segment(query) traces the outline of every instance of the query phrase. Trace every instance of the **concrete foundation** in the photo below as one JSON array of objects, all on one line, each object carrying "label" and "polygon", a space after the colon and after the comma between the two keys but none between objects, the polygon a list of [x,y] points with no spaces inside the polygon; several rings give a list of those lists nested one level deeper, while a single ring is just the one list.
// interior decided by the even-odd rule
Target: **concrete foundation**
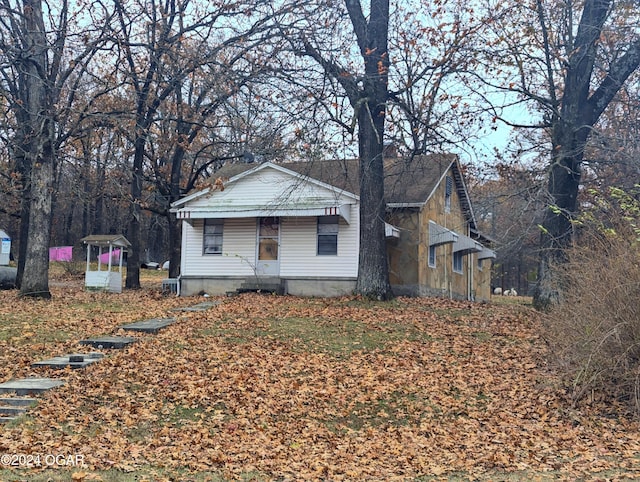
[{"label": "concrete foundation", "polygon": [[[294,278],[280,277],[285,288],[283,293],[298,296],[332,297],[352,294],[356,286],[356,279],[333,279],[308,277],[302,278]],[[254,277],[244,278],[196,278],[182,277],[180,281],[180,296],[191,296],[206,293],[213,296],[221,295],[238,290],[245,283],[255,281]]]}]

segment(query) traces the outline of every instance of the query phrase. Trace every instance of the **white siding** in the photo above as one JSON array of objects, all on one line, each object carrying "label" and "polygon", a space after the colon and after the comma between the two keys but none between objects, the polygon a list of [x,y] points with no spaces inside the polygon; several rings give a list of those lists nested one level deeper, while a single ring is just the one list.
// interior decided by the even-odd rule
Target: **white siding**
[{"label": "white siding", "polygon": [[339,217],[338,254],[334,256],[317,256],[317,217],[308,214],[303,217],[281,217],[280,250],[280,276],[296,278],[312,277],[353,279],[357,276],[359,240],[359,211],[356,199],[352,195],[342,194],[272,168],[260,170],[225,186],[224,191],[216,191],[192,200],[185,205],[185,209],[197,211],[226,212],[236,210],[239,217],[226,217],[224,222],[222,255],[202,255],[204,220],[195,218],[188,222],[183,222],[182,257],[181,274],[186,277],[253,277],[256,257],[256,237],[257,221],[255,217],[244,217],[255,207],[262,209],[269,206],[303,208],[325,203],[330,206],[341,205],[350,208],[350,224]]},{"label": "white siding", "polygon": [[223,231],[223,255],[202,255],[204,220],[193,220],[193,226],[186,222],[183,223],[182,257],[182,268],[181,275],[186,276],[249,276],[254,275],[254,269],[256,246],[256,218],[242,218],[240,219],[225,219]]},{"label": "white siding", "polygon": [[317,256],[317,217],[285,218],[281,222],[280,273],[281,277],[319,277],[352,278],[357,276],[358,262],[358,222],[359,216],[357,208],[353,205],[351,215],[352,223],[348,224],[340,218],[338,238],[338,254],[334,256]]}]

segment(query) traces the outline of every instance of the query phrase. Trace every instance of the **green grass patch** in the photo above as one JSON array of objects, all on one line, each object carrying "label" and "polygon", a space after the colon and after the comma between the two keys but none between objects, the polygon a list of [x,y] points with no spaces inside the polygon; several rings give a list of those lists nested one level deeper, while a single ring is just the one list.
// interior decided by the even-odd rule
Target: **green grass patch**
[{"label": "green grass patch", "polygon": [[180,427],[190,422],[199,420],[205,417],[204,410],[200,407],[190,407],[181,405],[177,405],[162,411],[161,419],[164,423]]},{"label": "green grass patch", "polygon": [[11,315],[7,316],[0,315],[0,341],[4,341],[9,342],[15,346],[29,345],[35,343],[54,343],[67,341],[74,333],[50,328],[44,320],[37,318],[31,318],[27,315]]},{"label": "green grass patch", "polygon": [[492,340],[493,336],[492,334],[487,332],[481,331],[477,332],[474,332],[470,335],[479,341],[483,342],[487,342]]},{"label": "green grass patch", "polygon": [[259,337],[269,337],[290,343],[297,349],[309,352],[326,353],[339,357],[348,356],[354,352],[359,351],[384,350],[389,344],[404,340],[417,340],[430,341],[431,337],[412,325],[395,323],[387,325],[372,326],[366,323],[351,320],[329,321],[320,318],[292,317],[265,320],[258,326],[248,329],[244,326],[237,328],[230,326],[234,321],[221,322],[217,327],[209,328],[200,332],[200,336],[213,336],[221,338],[224,342],[235,344],[249,343]]}]

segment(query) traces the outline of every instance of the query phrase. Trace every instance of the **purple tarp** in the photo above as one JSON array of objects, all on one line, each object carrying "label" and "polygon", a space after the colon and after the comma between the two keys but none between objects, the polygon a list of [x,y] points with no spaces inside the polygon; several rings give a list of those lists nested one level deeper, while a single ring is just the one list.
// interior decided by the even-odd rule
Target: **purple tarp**
[{"label": "purple tarp", "polygon": [[[113,249],[112,254],[111,261],[112,265],[119,265],[120,253],[120,249]],[[101,264],[108,264],[109,262],[109,252],[106,252],[98,257]]]},{"label": "purple tarp", "polygon": [[53,247],[49,248],[49,257],[50,261],[67,262],[72,261],[72,254],[73,246],[64,246],[62,247]]}]

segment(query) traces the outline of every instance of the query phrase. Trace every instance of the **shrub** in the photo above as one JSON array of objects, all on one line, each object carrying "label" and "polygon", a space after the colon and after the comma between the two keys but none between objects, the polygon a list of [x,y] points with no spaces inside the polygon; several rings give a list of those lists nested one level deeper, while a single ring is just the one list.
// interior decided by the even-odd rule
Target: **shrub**
[{"label": "shrub", "polygon": [[571,389],[574,400],[578,401],[589,395],[626,401],[636,414],[640,416],[640,302],[640,249],[638,224],[640,205],[631,194],[613,191],[605,198],[596,196],[591,210],[576,223],[576,244],[568,253],[568,263],[560,270],[559,281],[563,294],[561,302],[546,315],[547,338],[554,358]]}]

